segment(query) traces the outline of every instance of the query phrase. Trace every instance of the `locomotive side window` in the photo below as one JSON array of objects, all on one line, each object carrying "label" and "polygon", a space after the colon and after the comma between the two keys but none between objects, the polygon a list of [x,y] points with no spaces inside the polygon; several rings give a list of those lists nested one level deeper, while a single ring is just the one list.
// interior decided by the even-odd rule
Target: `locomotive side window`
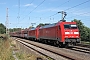
[{"label": "locomotive side window", "polygon": [[58,30],[60,30],[60,24],[58,27]]},{"label": "locomotive side window", "polygon": [[70,29],[70,25],[69,24],[65,24],[64,27],[66,29]]}]

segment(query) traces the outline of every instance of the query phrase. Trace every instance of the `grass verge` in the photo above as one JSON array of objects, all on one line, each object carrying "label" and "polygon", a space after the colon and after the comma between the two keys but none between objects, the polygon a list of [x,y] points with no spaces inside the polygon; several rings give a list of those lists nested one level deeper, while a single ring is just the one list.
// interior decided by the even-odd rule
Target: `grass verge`
[{"label": "grass verge", "polygon": [[90,42],[88,41],[81,41],[82,44],[90,45]]},{"label": "grass verge", "polygon": [[0,60],[15,60],[13,57],[12,53],[12,49],[10,48],[10,44],[9,39],[4,39],[0,38]]}]

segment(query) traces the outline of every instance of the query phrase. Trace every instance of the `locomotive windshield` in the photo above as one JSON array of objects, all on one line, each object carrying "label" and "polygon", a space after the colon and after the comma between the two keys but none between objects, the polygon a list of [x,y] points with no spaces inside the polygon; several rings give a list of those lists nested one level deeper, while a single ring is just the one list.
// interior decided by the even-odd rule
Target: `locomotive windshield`
[{"label": "locomotive windshield", "polygon": [[64,24],[64,28],[67,29],[77,29],[77,25],[73,24]]}]

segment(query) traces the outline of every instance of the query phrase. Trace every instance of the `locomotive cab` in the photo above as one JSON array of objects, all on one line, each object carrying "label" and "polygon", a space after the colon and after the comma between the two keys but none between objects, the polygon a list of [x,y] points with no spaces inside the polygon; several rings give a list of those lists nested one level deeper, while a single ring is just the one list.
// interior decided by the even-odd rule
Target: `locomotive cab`
[{"label": "locomotive cab", "polygon": [[80,41],[79,37],[80,39],[80,36],[79,31],[77,26],[76,23],[77,22],[65,22],[63,25],[64,31],[63,35],[64,41],[65,43],[74,44],[81,42]]}]

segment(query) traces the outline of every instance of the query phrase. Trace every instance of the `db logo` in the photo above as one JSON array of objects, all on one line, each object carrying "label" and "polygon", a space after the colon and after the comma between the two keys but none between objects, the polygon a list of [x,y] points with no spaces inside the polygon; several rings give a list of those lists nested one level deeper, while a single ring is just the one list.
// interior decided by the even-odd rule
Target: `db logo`
[{"label": "db logo", "polygon": [[73,32],[70,32],[70,34],[73,34]]}]

